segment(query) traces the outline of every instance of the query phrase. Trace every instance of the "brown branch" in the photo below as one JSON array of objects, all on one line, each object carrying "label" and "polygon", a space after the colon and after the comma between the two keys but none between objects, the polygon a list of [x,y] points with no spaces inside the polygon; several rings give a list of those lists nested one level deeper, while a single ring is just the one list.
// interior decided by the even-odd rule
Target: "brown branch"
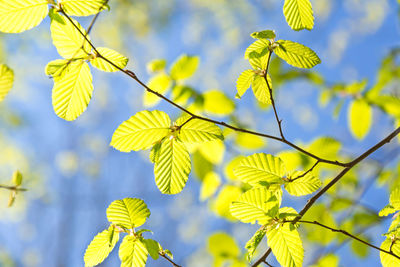
[{"label": "brown branch", "polygon": [[330,160],[319,157],[301,148],[289,141],[280,137],[270,135],[250,130],[237,127],[229,124],[222,121],[218,121],[205,117],[198,115],[196,115],[173,101],[161,94],[155,91],[150,88],[137,77],[135,73],[127,69],[123,69],[99,53],[96,48],[93,44],[88,38],[64,11],[63,9],[58,10],[67,18],[90,45],[95,52],[97,56],[101,58],[114,67],[120,71],[127,75],[133,79],[149,92],[155,95],[177,108],[191,116],[195,119],[206,121],[231,129],[238,132],[246,133],[254,135],[271,139],[282,142],[304,154],[309,156],[321,162],[329,164],[343,167],[347,167],[351,163],[343,163],[336,160]]},{"label": "brown branch", "polygon": [[168,261],[175,267],[182,267],[182,266],[177,264],[168,257],[164,254],[166,253],[163,253],[159,252],[159,255],[164,258]]},{"label": "brown branch", "polygon": [[18,186],[12,186],[0,185],[0,189],[4,189],[16,191],[27,191],[27,189],[16,187]]},{"label": "brown branch", "polygon": [[323,224],[317,221],[297,220],[293,220],[291,221],[284,221],[286,222],[295,223],[300,222],[298,223],[303,223],[317,225],[324,228],[332,231],[333,232],[341,233],[347,236],[364,244],[370,247],[375,249],[393,256],[397,258],[398,259],[400,259],[400,256],[399,256],[395,254],[390,250],[385,250],[370,243],[364,240],[363,240],[356,236],[344,230],[340,229],[333,228]]},{"label": "brown branch", "polygon": [[291,182],[292,182],[303,177],[312,171],[313,171],[314,168],[318,165],[320,161],[317,160],[313,166],[305,172],[302,174],[296,177],[289,180]]}]

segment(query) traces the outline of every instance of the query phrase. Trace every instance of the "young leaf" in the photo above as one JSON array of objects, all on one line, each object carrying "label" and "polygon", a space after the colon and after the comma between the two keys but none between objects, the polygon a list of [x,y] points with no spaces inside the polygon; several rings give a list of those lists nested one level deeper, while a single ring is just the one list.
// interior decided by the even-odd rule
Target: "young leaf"
[{"label": "young leaf", "polygon": [[398,187],[391,192],[389,200],[391,205],[397,210],[400,210],[400,188]]},{"label": "young leaf", "polygon": [[150,215],[150,212],[143,200],[135,198],[123,198],[125,199],[113,201],[107,209],[106,214],[107,212],[107,219],[112,223],[123,227],[127,229],[131,229],[143,225],[147,219]]},{"label": "young leaf", "polygon": [[[387,238],[381,245],[380,248],[388,251],[392,251],[395,255],[400,255],[400,244],[399,240],[392,241],[391,238]],[[400,260],[386,253],[382,252],[380,252],[380,256],[381,262],[383,267],[389,267],[400,266]],[[394,242],[393,244],[391,243]]]},{"label": "young leaf", "polygon": [[270,41],[263,39],[253,42],[245,51],[245,59],[250,59],[250,58],[255,56],[256,55],[263,55],[267,53],[268,50],[269,52]]},{"label": "young leaf", "polygon": [[121,261],[121,267],[144,267],[146,263],[148,255],[148,252],[143,242],[138,239],[135,239],[135,237],[128,235],[123,240],[120,246],[119,253],[119,257]]},{"label": "young leaf", "polygon": [[397,211],[396,210],[392,205],[386,205],[383,209],[379,211],[379,216],[387,216]]},{"label": "young leaf", "polygon": [[266,104],[271,104],[269,86],[272,90],[272,82],[270,77],[267,73],[267,75],[268,85],[265,80],[263,76],[258,75],[254,75],[254,77],[252,82],[252,86],[253,92],[255,96],[258,100],[259,101]]},{"label": "young leaf", "polygon": [[215,115],[224,116],[230,115],[235,109],[235,105],[233,101],[226,95],[221,91],[219,90],[210,90],[203,93],[204,101],[203,107],[205,112]]},{"label": "young leaf", "polygon": [[262,153],[256,153],[241,160],[238,166],[234,170],[234,174],[241,180],[254,186],[259,186],[260,181],[265,181],[271,183],[279,183],[283,181],[282,178],[285,173],[285,167],[283,162],[281,159],[268,154]]},{"label": "young leaf", "polygon": [[167,64],[166,60],[162,59],[155,59],[153,60],[147,64],[147,70],[154,73],[165,70],[166,64]]},{"label": "young leaf", "polygon": [[186,148],[184,144],[175,138],[169,138],[165,139],[161,145],[157,160],[155,163],[154,168],[155,181],[160,191],[165,194],[176,194],[182,191],[188,179],[188,176],[191,170],[191,163],[189,153]]},{"label": "young leaf", "polygon": [[54,111],[59,117],[69,121],[75,120],[78,117],[85,111],[91,99],[93,90],[92,77],[88,64],[80,59],[79,61],[71,62],[67,67],[62,77],[54,80],[54,85],[52,93],[52,100]]},{"label": "young leaf", "polygon": [[278,213],[279,205],[278,199],[275,193],[265,188],[254,188],[249,190],[244,193],[235,201],[230,205],[230,211],[232,215],[241,221],[245,223],[250,223],[254,224],[257,220],[259,225],[264,225],[269,221]]},{"label": "young leaf", "polygon": [[12,183],[16,186],[20,186],[22,183],[23,177],[21,173],[18,170],[14,172],[12,178]]},{"label": "young leaf", "polygon": [[48,63],[45,68],[45,74],[52,77],[55,81],[61,79],[64,75],[66,72],[68,66],[72,61],[64,59],[56,59],[58,60],[54,60]]},{"label": "young leaf", "polygon": [[152,239],[143,239],[142,241],[144,244],[151,257],[155,260],[156,260],[159,258],[159,254],[160,246],[158,242]]},{"label": "young leaf", "polygon": [[195,73],[198,67],[199,63],[199,57],[195,56],[182,55],[174,62],[171,68],[171,72],[170,72],[172,79],[179,81],[182,80],[189,78]]},{"label": "young leaf", "polygon": [[119,239],[119,232],[115,231],[115,227],[111,226],[109,228],[96,235],[91,242],[87,248],[85,252],[84,257],[85,266],[87,267],[91,266],[95,266],[99,264],[104,261],[112,250]]},{"label": "young leaf", "polygon": [[290,223],[286,223],[282,225],[277,224],[277,226],[267,231],[267,240],[268,244],[279,263],[283,266],[288,267],[301,267],[303,261],[304,255],[304,251],[301,238],[297,230]]},{"label": "young leaf", "polygon": [[216,258],[218,257],[235,258],[239,257],[240,253],[240,249],[239,247],[233,238],[229,235],[223,232],[219,232],[212,234],[208,239],[207,250]]},{"label": "young leaf", "polygon": [[[317,190],[322,184],[320,180],[315,176],[311,173],[307,173],[307,174],[301,177],[300,176],[303,175],[303,172],[297,171],[290,175],[289,179],[295,179],[292,181],[285,182],[285,188],[291,195],[300,196],[310,194]],[[301,178],[296,179],[296,177],[300,177]]]},{"label": "young leaf", "polygon": [[101,57],[100,56],[96,56],[95,58],[90,60],[90,63],[95,67],[103,71],[110,72],[115,72],[119,70],[119,68],[123,70],[126,66],[128,62],[128,58],[111,49],[103,47],[99,47],[95,49],[99,52],[100,55],[109,60],[114,64],[118,67],[116,67],[105,60]]},{"label": "young leaf", "polygon": [[284,60],[289,64],[295,67],[302,68],[311,68],[320,63],[321,63],[320,59],[314,51],[307,47],[301,44],[295,42],[284,40],[280,40],[276,42],[278,45],[274,50],[277,56]]},{"label": "young leaf", "polygon": [[109,2],[106,0],[59,0],[59,2],[62,6],[63,9],[66,14],[73,16],[88,16],[93,15],[103,10],[108,8],[107,2]]},{"label": "young leaf", "polygon": [[112,137],[110,145],[120,151],[125,152],[136,151],[149,148],[157,142],[170,133],[170,126],[171,122],[169,117],[166,113],[157,110],[151,111],[146,110],[137,113],[129,119],[125,121],[117,128]]},{"label": "young leaf", "polygon": [[214,195],[221,183],[221,179],[219,175],[216,173],[212,171],[208,173],[207,173],[203,180],[201,185],[200,196],[200,200],[204,201],[213,195]]},{"label": "young leaf", "polygon": [[349,107],[348,116],[349,127],[352,134],[354,136],[358,139],[363,139],[368,133],[371,127],[372,121],[372,107],[362,99],[358,99],[353,101]]},{"label": "young leaf", "polygon": [[[51,34],[53,41],[53,43],[57,49],[58,53],[63,57],[67,59],[76,58],[83,58],[87,56],[91,51],[91,45],[87,42],[83,36],[87,33],[82,26],[75,20],[71,19],[74,25],[66,18],[56,13],[52,13],[51,20]],[[85,37],[89,39],[89,35]],[[79,30],[76,28],[78,26]]]},{"label": "young leaf", "polygon": [[25,31],[30,29],[40,24],[41,22],[46,16],[48,12],[48,0],[2,0],[0,3],[0,31],[8,33],[17,33]]},{"label": "young leaf", "polygon": [[[172,80],[171,80],[170,76],[164,73],[161,73],[156,75],[151,78],[150,79],[147,84],[149,88],[161,94],[164,94],[168,92],[172,84]],[[158,96],[151,93],[146,90],[144,94],[144,98],[143,102],[144,106],[150,107],[155,105],[161,100]]]},{"label": "young leaf", "polygon": [[213,123],[206,121],[198,119],[192,119],[186,123],[185,122],[191,117],[184,115],[178,119],[174,124],[178,126],[183,125],[178,132],[178,136],[181,141],[185,143],[200,143],[218,139],[223,140],[222,130]]},{"label": "young leaf", "polygon": [[284,15],[289,26],[294,30],[298,31],[304,29],[312,30],[314,23],[314,19],[312,7],[310,0],[285,0],[283,11]]},{"label": "young leaf", "polygon": [[243,71],[237,80],[236,85],[237,92],[236,96],[237,98],[241,98],[242,96],[247,90],[250,86],[254,78],[255,74],[253,70],[249,69],[244,71]]},{"label": "young leaf", "polygon": [[245,247],[248,250],[247,259],[250,262],[258,246],[262,240],[266,233],[266,229],[262,228],[258,230],[246,244]]},{"label": "young leaf", "polygon": [[276,36],[274,31],[272,30],[265,30],[263,31],[258,32],[254,32],[251,34],[251,38],[252,37],[256,39],[274,39]]},{"label": "young leaf", "polygon": [[0,102],[3,100],[11,89],[13,85],[14,79],[14,75],[13,70],[8,67],[8,66],[4,64],[0,64]]}]

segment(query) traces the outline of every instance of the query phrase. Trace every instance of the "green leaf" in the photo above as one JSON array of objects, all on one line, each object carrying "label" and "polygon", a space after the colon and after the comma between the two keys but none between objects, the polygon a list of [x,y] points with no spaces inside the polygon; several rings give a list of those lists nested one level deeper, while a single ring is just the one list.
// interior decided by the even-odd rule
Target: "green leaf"
[{"label": "green leaf", "polygon": [[86,62],[79,60],[80,61],[71,62],[67,67],[62,77],[54,80],[54,85],[52,93],[52,100],[54,111],[59,117],[69,121],[75,120],[78,117],[85,111],[91,99],[93,90],[92,77],[89,66]]},{"label": "green leaf", "polygon": [[237,258],[240,254],[240,249],[239,247],[233,238],[229,235],[223,232],[219,232],[212,234],[208,239],[208,245],[207,247],[209,252],[215,257]]},{"label": "green leaf", "polygon": [[147,149],[166,136],[170,133],[170,128],[171,122],[169,117],[166,113],[157,110],[151,111],[146,110],[137,113],[119,126],[114,133],[110,145],[118,150],[124,152],[136,151],[140,150]]},{"label": "green leaf", "polygon": [[253,32],[251,35],[252,38],[257,39],[274,39],[276,36],[274,31],[272,30],[266,30],[258,32]]},{"label": "green leaf", "polygon": [[392,205],[386,205],[383,209],[379,211],[379,216],[387,216],[397,211],[396,210]]},{"label": "green leaf", "polygon": [[58,80],[62,78],[66,72],[66,71],[68,68],[68,66],[72,61],[64,59],[56,59],[58,60],[54,60],[48,63],[45,68],[45,74],[49,76],[53,77],[54,80]]},{"label": "green leaf", "polygon": [[200,143],[214,140],[218,139],[223,140],[222,130],[213,123],[206,121],[198,119],[192,119],[186,123],[185,123],[191,116],[184,115],[178,119],[174,124],[178,126],[183,125],[179,130],[177,134],[180,140],[185,143]]},{"label": "green leaf", "polygon": [[[163,73],[161,73],[156,75],[151,78],[150,79],[147,84],[149,88],[163,95],[168,92],[171,87],[172,83],[171,79],[168,74]],[[156,95],[152,93],[151,93],[146,90],[144,94],[143,105],[149,107],[156,105],[161,99]]]},{"label": "green leaf", "polygon": [[262,228],[258,230],[246,244],[245,247],[248,250],[247,259],[250,262],[258,246],[264,237],[266,233],[266,229]]},{"label": "green leaf", "polygon": [[[57,49],[58,53],[63,57],[67,59],[76,58],[84,58],[91,52],[91,48],[90,44],[86,41],[83,35],[86,35],[86,31],[84,29],[76,20],[72,19],[73,24],[66,18],[56,13],[53,13],[51,21],[51,34],[53,43]],[[89,36],[86,37],[89,39]]]},{"label": "green leaf", "polygon": [[266,104],[270,104],[271,103],[269,87],[272,89],[272,82],[270,76],[267,74],[268,85],[263,76],[258,75],[254,75],[253,81],[252,82],[252,86],[253,92],[255,96],[258,100],[259,101]]},{"label": "green leaf", "polygon": [[88,16],[93,15],[105,9],[109,8],[107,4],[108,0],[59,0],[59,2],[62,6],[63,9],[66,14],[73,16]]},{"label": "green leaf", "polygon": [[165,59],[157,59],[150,61],[147,65],[147,69],[148,71],[153,73],[165,70],[166,65],[167,63]]},{"label": "green leaf", "polygon": [[398,187],[391,192],[389,200],[391,205],[397,210],[400,210],[400,188]]},{"label": "green leaf", "polygon": [[283,11],[284,15],[289,26],[294,30],[298,31],[304,29],[312,30],[314,23],[314,19],[312,7],[310,0],[285,0]]},{"label": "green leaf", "polygon": [[237,98],[241,98],[242,96],[247,90],[250,86],[254,78],[255,74],[253,70],[249,69],[244,71],[243,71],[239,77],[236,82],[236,86],[237,92],[236,96]]},{"label": "green leaf", "polygon": [[191,77],[196,71],[200,62],[199,57],[186,55],[185,54],[181,56],[173,63],[173,64],[171,68],[170,74],[172,78],[173,79],[178,81],[186,79]]},{"label": "green leaf", "polygon": [[99,264],[105,260],[108,256],[115,246],[119,239],[119,233],[114,226],[110,226],[109,228],[96,235],[91,242],[87,248],[85,252],[84,259],[85,265],[86,267],[91,266],[95,266]]},{"label": "green leaf", "polygon": [[251,223],[253,224],[258,221],[258,224],[263,225],[270,221],[277,213],[279,208],[279,203],[276,194],[272,191],[265,188],[254,188],[249,190],[244,193],[235,201],[230,205],[230,211],[232,215],[241,221],[245,223]]},{"label": "green leaf", "polygon": [[237,220],[232,215],[230,212],[230,206],[232,202],[238,199],[242,192],[242,191],[239,187],[231,185],[226,185],[222,187],[223,188],[219,191],[218,195],[215,200],[212,204],[212,209],[216,214],[229,220],[233,221]]},{"label": "green leaf", "polygon": [[113,201],[107,209],[106,213],[107,213],[107,220],[116,225],[121,226],[127,229],[132,229],[140,226],[144,224],[147,219],[150,215],[150,212],[147,206],[143,200],[136,198],[123,198],[125,199]]},{"label": "green leaf", "polygon": [[48,12],[48,0],[4,0],[0,2],[0,31],[8,33],[17,33],[25,31],[30,29],[40,24],[41,22],[46,16]]},{"label": "green leaf", "polygon": [[14,75],[13,70],[8,67],[8,66],[4,64],[0,64],[0,102],[3,100],[11,89],[13,85],[14,79]]},{"label": "green leaf", "polygon": [[224,142],[218,139],[211,141],[204,143],[203,143],[199,146],[198,150],[205,159],[213,164],[217,165],[222,163],[224,156],[225,150],[225,146]]},{"label": "green leaf", "polygon": [[152,239],[143,239],[142,241],[144,244],[146,248],[146,249],[150,255],[154,260],[157,260],[159,258],[159,254],[160,246],[158,242]]},{"label": "green leaf", "polygon": [[189,153],[186,148],[184,144],[175,138],[167,138],[161,145],[160,149],[156,162],[155,160],[154,170],[155,180],[158,187],[161,192],[165,194],[176,194],[182,191],[188,179],[188,176],[191,170],[191,163]]},{"label": "green leaf", "polygon": [[339,260],[338,256],[337,256],[333,254],[328,254],[320,258],[316,264],[309,267],[338,267],[339,265]]},{"label": "green leaf", "polygon": [[[96,56],[95,58],[90,60],[91,64],[95,67],[103,71],[108,72],[115,72],[125,68],[128,62],[128,58],[111,49],[103,47],[99,47],[95,49],[99,52],[98,53],[103,57]],[[102,57],[107,59],[117,66],[115,66],[111,64],[102,58]]]},{"label": "green leaf", "polygon": [[[285,181],[285,188],[291,195],[300,196],[311,194],[317,190],[319,189],[322,184],[320,180],[315,176],[311,173],[308,173],[302,177],[299,177],[305,173],[304,172],[298,171],[292,174],[288,177],[289,181]],[[294,179],[293,182],[289,180]],[[297,177],[301,178],[296,179],[296,176]]]},{"label": "green leaf", "polygon": [[[381,244],[380,248],[390,252],[390,250],[396,255],[400,255],[400,241],[398,240],[394,241],[393,245],[392,246],[392,241],[389,237]],[[400,266],[400,260],[386,253],[382,252],[380,252],[380,257],[383,267],[389,267]]]},{"label": "green leaf", "polygon": [[203,93],[204,101],[203,107],[206,112],[211,114],[214,115],[218,115],[223,116],[230,115],[235,109],[235,105],[233,101],[222,92],[218,90],[210,90]]},{"label": "green leaf", "polygon": [[200,200],[203,201],[214,195],[221,183],[221,179],[219,175],[212,171],[208,173],[207,173],[202,182],[200,192]]},{"label": "green leaf", "polygon": [[265,39],[261,39],[256,41],[247,48],[245,52],[245,59],[248,59],[252,67],[256,70],[265,70],[268,64],[268,60],[270,52],[269,48],[270,44],[270,42],[269,41]]},{"label": "green leaf", "polygon": [[363,139],[368,133],[371,127],[372,121],[372,107],[362,99],[358,99],[353,101],[349,107],[348,117],[349,127],[352,135],[358,139]]},{"label": "green leaf", "polygon": [[268,154],[262,153],[256,153],[241,160],[238,166],[234,170],[234,174],[241,180],[253,186],[259,186],[260,181],[264,181],[270,183],[279,183],[283,182],[282,178],[285,174],[285,167],[283,162],[281,159]]},{"label": "green leaf", "polygon": [[12,183],[16,186],[20,186],[22,183],[23,177],[21,173],[18,170],[14,172],[12,176]]},{"label": "green leaf", "polygon": [[282,225],[279,224],[275,227],[267,230],[267,238],[268,244],[279,263],[283,266],[288,267],[298,267],[302,266],[304,255],[304,251],[301,238],[297,230],[290,223],[286,223]]},{"label": "green leaf", "polygon": [[322,63],[319,58],[315,52],[309,48],[301,44],[295,42],[284,40],[280,40],[276,42],[278,45],[274,50],[277,56],[284,60],[289,64],[295,67],[302,68],[311,68],[318,64]]},{"label": "green leaf", "polygon": [[127,235],[123,240],[120,246],[119,253],[119,257],[121,261],[121,267],[144,267],[146,263],[148,255],[148,252],[144,243],[137,239],[136,240],[134,236]]}]

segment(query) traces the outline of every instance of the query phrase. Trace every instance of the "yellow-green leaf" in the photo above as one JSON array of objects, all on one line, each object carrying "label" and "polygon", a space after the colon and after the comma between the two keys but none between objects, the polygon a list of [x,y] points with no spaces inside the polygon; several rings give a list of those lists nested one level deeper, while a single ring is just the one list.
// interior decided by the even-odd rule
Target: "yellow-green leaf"
[{"label": "yellow-green leaf", "polygon": [[292,224],[288,223],[282,224],[284,225],[278,224],[273,229],[268,229],[267,234],[267,240],[268,244],[276,258],[281,265],[285,267],[301,267],[303,262],[304,255],[304,251],[301,238],[298,232]]},{"label": "yellow-green leaf", "polygon": [[93,15],[103,10],[108,8],[107,2],[109,2],[106,0],[60,0],[59,2],[62,6],[63,10],[69,15],[74,16],[88,16]]},{"label": "yellow-green leaf", "polygon": [[4,99],[8,93],[11,89],[13,85],[14,79],[14,75],[13,70],[8,67],[8,66],[4,64],[0,64],[0,101],[4,100]]},{"label": "yellow-green leaf", "polygon": [[63,77],[63,76],[66,72],[68,66],[72,61],[64,59],[56,59],[58,60],[54,60],[48,63],[45,68],[45,74],[52,77],[54,80],[58,80]]},{"label": "yellow-green leaf", "polygon": [[136,198],[123,198],[125,199],[113,201],[108,207],[106,212],[108,221],[116,225],[124,227],[127,229],[131,229],[143,225],[147,219],[150,215],[150,211],[144,201],[140,199]]},{"label": "yellow-green leaf", "polygon": [[338,267],[339,265],[339,260],[338,256],[337,256],[333,254],[327,254],[319,259],[317,263],[309,267]]},{"label": "yellow-green leaf", "polygon": [[191,77],[196,71],[198,67],[199,63],[199,57],[196,56],[182,55],[174,62],[171,68],[170,74],[171,74],[172,79],[177,80],[177,81],[186,79]]},{"label": "yellow-green leaf", "polygon": [[231,214],[229,210],[230,206],[230,204],[234,201],[238,199],[242,191],[239,187],[231,185],[225,185],[219,192],[217,197],[215,201],[213,202],[212,207],[213,211],[220,216],[221,216],[229,220],[235,220],[235,219]]},{"label": "yellow-green leaf", "polygon": [[237,133],[237,134],[235,138],[235,144],[241,147],[242,148],[250,150],[255,150],[263,148],[266,144],[266,140],[260,137],[261,136],[256,136],[245,133]]},{"label": "yellow-green leaf", "polygon": [[237,80],[236,83],[237,94],[236,95],[237,98],[241,98],[242,96],[247,90],[250,86],[254,78],[255,74],[253,70],[248,69],[248,70],[243,71]]},{"label": "yellow-green leaf", "polygon": [[22,183],[23,177],[21,173],[18,170],[14,172],[12,178],[12,183],[16,186],[20,186]]},{"label": "yellow-green leaf", "polygon": [[237,258],[240,254],[240,249],[239,247],[233,238],[229,235],[223,232],[219,232],[212,234],[208,239],[208,251],[215,257],[221,257],[221,256],[229,258]]},{"label": "yellow-green leaf", "polygon": [[[120,69],[124,69],[126,66],[128,62],[128,58],[127,58],[119,53],[111,49],[103,47],[99,47],[95,49],[99,52],[98,53],[103,57],[96,56],[95,58],[90,60],[91,64],[95,67],[103,71],[110,72],[115,72],[119,70]],[[102,58],[102,57],[107,59],[113,63],[114,64],[111,64]]]},{"label": "yellow-green leaf", "polygon": [[247,259],[250,262],[258,246],[262,240],[266,233],[266,229],[262,228],[258,230],[246,244],[245,247],[248,250]]},{"label": "yellow-green leaf", "polygon": [[88,64],[85,62],[80,60],[80,61],[71,62],[67,67],[62,77],[54,80],[54,85],[52,93],[52,100],[54,111],[59,117],[69,121],[75,120],[78,117],[85,111],[91,99],[93,90],[92,77]]},{"label": "yellow-green leaf", "polygon": [[221,163],[224,157],[225,150],[225,146],[224,142],[218,139],[211,141],[207,142],[200,145],[198,150],[205,159],[212,163],[217,165]]},{"label": "yellow-green leaf", "polygon": [[158,187],[161,192],[165,194],[176,194],[182,191],[188,179],[188,176],[191,170],[191,163],[189,153],[186,148],[184,144],[175,138],[169,138],[164,140],[160,147],[158,156],[155,162],[154,170],[155,180]]},{"label": "yellow-green leaf", "polygon": [[153,60],[147,64],[147,69],[149,72],[153,72],[153,73],[157,72],[162,71],[165,69],[167,63],[165,59],[155,59]]},{"label": "yellow-green leaf", "polygon": [[[291,194],[297,196],[301,196],[313,193],[315,191],[319,189],[322,184],[320,180],[315,176],[311,173],[307,173],[306,175],[302,176],[305,172],[297,171],[288,176],[289,181],[287,183],[285,180],[285,189]],[[289,180],[294,179],[291,181]],[[299,177],[301,178],[296,178]]]},{"label": "yellow-green leaf", "polygon": [[264,188],[254,188],[249,190],[244,193],[235,201],[230,205],[230,211],[232,215],[241,221],[245,223],[251,223],[253,224],[258,221],[258,224],[263,225],[272,219],[278,212],[279,206],[279,202],[276,193],[263,187]]},{"label": "yellow-green leaf", "polygon": [[40,24],[41,22],[46,16],[48,12],[48,0],[0,0],[0,31],[8,33],[17,33],[25,31],[30,29]]},{"label": "yellow-green leaf", "polygon": [[156,260],[159,258],[159,253],[160,249],[162,249],[159,243],[156,241],[152,239],[143,239],[142,241],[146,248],[146,249],[152,258]]},{"label": "yellow-green leaf", "polygon": [[119,232],[115,231],[115,227],[111,226],[109,228],[96,235],[88,246],[85,252],[84,257],[85,267],[94,266],[99,264],[104,261],[112,250],[119,239]]},{"label": "yellow-green leaf", "polygon": [[[156,75],[151,78],[150,79],[147,84],[149,88],[163,95],[167,93],[171,87],[172,83],[172,80],[169,75],[168,75],[164,73],[161,73]],[[156,105],[161,99],[156,95],[152,93],[151,93],[146,90],[144,94],[143,105],[149,107]]]},{"label": "yellow-green leaf", "polygon": [[379,216],[388,216],[388,215],[393,213],[397,211],[396,210],[392,205],[386,205],[383,209],[379,211]]},{"label": "yellow-green leaf", "polygon": [[271,103],[270,99],[270,95],[269,86],[272,90],[272,83],[271,79],[269,75],[267,75],[268,85],[263,76],[258,75],[254,75],[253,81],[252,82],[252,86],[253,92],[256,98],[261,102],[267,104]]},{"label": "yellow-green leaf", "polygon": [[[380,248],[385,250],[388,251],[392,251],[395,255],[400,255],[400,241],[398,240],[394,241],[394,243],[392,246],[392,241],[389,237],[381,244]],[[386,253],[382,252],[380,252],[380,257],[383,267],[391,267],[400,266],[400,260]]]},{"label": "yellow-green leaf", "polygon": [[259,39],[275,39],[276,36],[275,31],[271,30],[266,30],[258,32],[253,32],[251,35],[252,38]]},{"label": "yellow-green leaf", "polygon": [[277,56],[284,60],[289,64],[295,67],[302,68],[311,68],[320,63],[322,63],[320,59],[314,51],[307,47],[301,44],[295,42],[284,40],[277,41],[278,46],[274,50]]},{"label": "yellow-green leaf", "polygon": [[294,30],[298,31],[304,29],[312,30],[314,23],[314,19],[312,7],[310,0],[285,0],[283,11],[284,15],[289,26]]},{"label": "yellow-green leaf", "polygon": [[352,135],[358,139],[363,139],[368,133],[371,127],[372,121],[372,107],[362,99],[358,99],[353,101],[349,107],[348,117],[349,127]]},{"label": "yellow-green leaf", "polygon": [[136,151],[144,149],[147,149],[166,136],[170,133],[170,126],[171,122],[169,117],[166,113],[157,110],[151,111],[146,110],[137,113],[129,119],[121,124],[116,130],[113,135],[110,145],[120,151],[125,152]]},{"label": "yellow-green leaf", "polygon": [[241,180],[254,186],[259,186],[261,182],[275,183],[279,183],[283,182],[282,178],[285,174],[285,167],[283,162],[281,159],[268,154],[262,153],[256,153],[241,160],[238,166],[234,170],[234,174]]},{"label": "yellow-green leaf", "polygon": [[235,105],[233,101],[227,96],[222,92],[218,90],[210,90],[203,93],[204,101],[203,107],[206,112],[215,115],[219,115],[224,116],[229,115],[234,111],[235,107]]},{"label": "yellow-green leaf", "polygon": [[121,267],[144,267],[146,263],[148,255],[148,252],[145,245],[138,239],[137,239],[133,236],[127,235],[123,240],[120,246],[119,253],[119,257],[121,261]]},{"label": "yellow-green leaf", "polygon": [[260,39],[262,40],[258,40],[253,43],[246,49],[245,54],[245,59],[248,59],[252,67],[256,70],[261,69],[261,70],[265,70],[267,66],[270,52],[269,49],[270,42],[269,41],[265,39]]},{"label": "yellow-green leaf", "polygon": [[[83,35],[87,35],[85,29],[75,20],[71,18],[72,22],[63,16],[57,14],[53,14],[51,22],[51,34],[53,41],[53,43],[57,49],[58,53],[63,57],[67,59],[76,58],[83,58],[87,56],[91,51],[91,46],[85,39]],[[86,37],[89,39],[89,36]]]},{"label": "yellow-green leaf", "polygon": [[198,119],[192,119],[186,123],[185,123],[190,117],[185,115],[178,119],[175,123],[178,126],[183,125],[178,132],[178,136],[181,141],[185,143],[200,143],[217,139],[224,140],[221,129],[213,123],[206,121]]},{"label": "yellow-green leaf", "polygon": [[390,200],[390,204],[397,210],[400,210],[400,188],[398,187],[391,192],[389,202]]},{"label": "yellow-green leaf", "polygon": [[201,188],[200,191],[200,200],[203,201],[214,195],[221,183],[221,179],[219,175],[217,173],[213,172],[208,172],[210,173],[207,173],[202,182]]}]

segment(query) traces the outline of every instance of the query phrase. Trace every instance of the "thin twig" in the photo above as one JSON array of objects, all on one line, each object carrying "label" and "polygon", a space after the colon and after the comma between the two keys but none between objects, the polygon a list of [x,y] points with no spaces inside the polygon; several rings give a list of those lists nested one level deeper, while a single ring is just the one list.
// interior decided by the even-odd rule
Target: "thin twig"
[{"label": "thin twig", "polygon": [[168,261],[175,267],[182,267],[182,266],[177,264],[168,257],[163,253],[159,252],[159,255],[164,258]]},{"label": "thin twig", "polygon": [[303,177],[312,171],[313,171],[314,168],[318,165],[320,161],[317,160],[313,166],[305,172],[302,174],[296,177],[289,180],[291,182],[292,182]]},{"label": "thin twig", "polygon": [[23,188],[15,187],[17,186],[12,186],[0,185],[0,188],[3,189],[18,191],[27,191],[27,189]]}]

